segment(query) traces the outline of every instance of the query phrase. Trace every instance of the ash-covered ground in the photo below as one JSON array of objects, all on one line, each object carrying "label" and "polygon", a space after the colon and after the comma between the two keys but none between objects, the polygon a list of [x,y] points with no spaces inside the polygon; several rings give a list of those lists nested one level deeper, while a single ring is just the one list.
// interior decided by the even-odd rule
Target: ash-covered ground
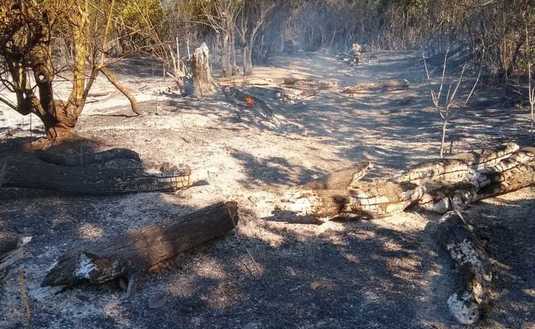
[{"label": "ash-covered ground", "polygon": [[[175,194],[153,193],[106,197],[43,196],[8,200],[0,197],[0,230],[33,238],[25,247],[25,258],[12,267],[0,283],[0,328],[24,328],[31,321],[33,328],[383,328],[461,328],[447,311],[446,298],[453,292],[455,277],[451,264],[434,243],[433,228],[438,216],[411,212],[376,220],[293,222],[272,215],[273,205],[284,189],[367,158],[375,164],[368,177],[379,177],[438,155],[440,136],[440,119],[433,107],[419,54],[407,52],[378,52],[375,61],[351,67],[324,52],[274,58],[270,66],[257,67],[253,76],[244,81],[233,81],[243,88],[276,88],[285,76],[337,80],[341,88],[360,82],[391,78],[408,79],[409,90],[344,95],[337,90],[325,90],[312,97],[287,103],[266,94],[264,99],[276,114],[277,123],[268,122],[249,110],[229,103],[221,93],[207,99],[182,98],[168,92],[173,82],[163,80],[149,59],[128,60],[115,68],[121,79],[135,91],[145,113],[142,117],[132,116],[125,99],[104,80],[98,80],[76,130],[79,134],[140,153],[143,159],[188,164],[198,185]],[[241,220],[236,232],[183,255],[160,272],[141,277],[134,295],[130,298],[114,283],[103,287],[81,286],[61,292],[54,288],[39,287],[47,270],[62,253],[87,241],[104,241],[142,225],[172,221],[180,215],[220,200],[238,200]],[[535,221],[535,190],[526,189],[474,205],[466,213],[484,228],[486,243],[497,268],[497,302],[477,328],[535,328]],[[452,123],[449,137],[453,153],[512,141],[527,146],[528,109],[511,106],[509,96],[482,83],[468,109],[462,111]],[[41,133],[37,120],[23,117],[5,108],[0,109],[1,152],[9,152],[13,144],[30,140]],[[59,98],[66,88],[58,88]]]}]

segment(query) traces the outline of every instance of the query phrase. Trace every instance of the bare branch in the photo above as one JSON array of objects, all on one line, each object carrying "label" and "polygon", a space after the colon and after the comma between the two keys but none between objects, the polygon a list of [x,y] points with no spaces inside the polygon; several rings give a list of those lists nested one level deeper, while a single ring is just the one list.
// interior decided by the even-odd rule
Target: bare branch
[{"label": "bare branch", "polygon": [[[461,85],[463,78],[464,73],[466,68],[466,64],[464,64],[462,68],[461,74],[458,81],[456,86],[451,96],[452,97],[447,100],[447,104],[448,108],[449,106],[453,101],[455,98],[460,85]],[[449,95],[449,91],[448,89],[448,93]]]},{"label": "bare branch", "polygon": [[450,48],[448,47],[445,54],[442,73],[441,82],[437,98],[438,100],[439,101],[440,101],[441,95],[443,88],[445,79],[445,75],[446,71],[448,56]]},{"label": "bare branch", "polygon": [[480,67],[478,74],[478,75],[474,84],[464,104],[467,105],[472,96],[473,95],[476,88],[480,79],[481,73],[482,73],[482,69]]}]

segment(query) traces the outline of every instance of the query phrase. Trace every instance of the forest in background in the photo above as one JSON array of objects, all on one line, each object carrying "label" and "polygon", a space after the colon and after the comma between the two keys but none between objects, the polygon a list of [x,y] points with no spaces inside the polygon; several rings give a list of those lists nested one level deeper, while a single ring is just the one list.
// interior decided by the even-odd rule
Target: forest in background
[{"label": "forest in background", "polygon": [[162,43],[174,47],[177,38],[183,48],[187,39],[196,44],[208,40],[211,49],[218,51],[224,71],[231,75],[233,63],[250,49],[255,60],[261,62],[278,53],[291,52],[297,47],[310,51],[326,48],[348,50],[354,41],[378,49],[423,49],[433,54],[442,52],[449,48],[463,48],[475,61],[484,65],[488,73],[501,81],[526,72],[531,48],[526,38],[527,34],[533,34],[535,22],[533,4],[528,0],[461,0],[457,1],[407,0],[314,0],[310,1],[222,0],[197,1],[193,0],[166,1],[146,0],[137,2],[125,1],[116,8],[117,23],[123,27],[116,30],[117,54],[139,48],[154,49]]}]

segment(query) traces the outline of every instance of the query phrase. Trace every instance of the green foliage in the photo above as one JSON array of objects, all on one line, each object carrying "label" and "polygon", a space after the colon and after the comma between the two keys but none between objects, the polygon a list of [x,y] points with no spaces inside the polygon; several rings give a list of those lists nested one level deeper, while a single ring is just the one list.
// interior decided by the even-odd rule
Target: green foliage
[{"label": "green foliage", "polygon": [[117,19],[132,29],[143,29],[149,23],[153,25],[157,25],[164,20],[164,11],[159,0],[122,0],[117,5]]}]

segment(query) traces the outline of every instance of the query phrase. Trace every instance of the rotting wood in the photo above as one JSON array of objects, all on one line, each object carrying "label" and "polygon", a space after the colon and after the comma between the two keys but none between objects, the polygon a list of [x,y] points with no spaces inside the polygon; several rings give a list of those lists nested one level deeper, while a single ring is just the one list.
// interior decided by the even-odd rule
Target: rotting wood
[{"label": "rotting wood", "polygon": [[478,321],[483,313],[487,310],[491,303],[492,295],[492,284],[493,276],[491,262],[489,257],[472,226],[465,220],[459,212],[449,212],[440,219],[435,232],[437,242],[448,254],[454,263],[458,273],[457,280],[457,291],[450,296],[447,301],[448,307],[453,316],[461,323],[467,325],[473,324]]},{"label": "rotting wood", "polygon": [[181,253],[201,245],[216,238],[223,236],[235,228],[238,222],[238,209],[236,201],[217,203],[178,218],[175,222],[165,225],[150,225],[111,239],[107,242],[98,243],[72,251],[67,252],[62,256],[58,260],[47,274],[42,285],[71,287],[86,282],[93,284],[101,284],[118,278],[127,278],[139,273],[150,271],[162,263],[176,257]]}]

